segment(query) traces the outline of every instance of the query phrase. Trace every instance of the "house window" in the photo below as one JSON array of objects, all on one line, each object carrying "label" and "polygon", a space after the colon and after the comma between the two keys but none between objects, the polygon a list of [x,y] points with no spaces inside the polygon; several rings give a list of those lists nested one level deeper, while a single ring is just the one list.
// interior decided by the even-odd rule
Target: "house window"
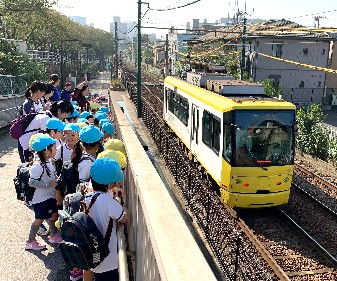
[{"label": "house window", "polygon": [[322,55],[326,54],[325,53],[325,49],[322,49]]},{"label": "house window", "polygon": [[272,56],[277,57],[281,57],[282,55],[282,42],[278,42],[277,44],[272,44]]},{"label": "house window", "polygon": [[318,87],[322,86],[321,85],[321,81],[318,82]]},{"label": "house window", "polygon": [[273,81],[273,85],[276,89],[277,88],[280,86],[280,82],[281,76],[279,75],[269,75],[269,79],[272,79]]},{"label": "house window", "polygon": [[308,48],[303,48],[303,53],[304,55],[308,55]]},{"label": "house window", "polygon": [[301,81],[299,85],[299,88],[304,88],[304,81]]}]

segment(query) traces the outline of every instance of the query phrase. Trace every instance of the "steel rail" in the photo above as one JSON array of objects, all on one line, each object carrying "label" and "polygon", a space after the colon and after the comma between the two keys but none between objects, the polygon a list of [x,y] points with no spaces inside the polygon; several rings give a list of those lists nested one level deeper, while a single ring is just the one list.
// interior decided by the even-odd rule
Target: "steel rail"
[{"label": "steel rail", "polygon": [[284,210],[280,207],[278,207],[278,209],[287,220],[308,240],[316,247],[330,264],[336,268],[337,268],[337,259],[327,250],[318,242],[307,232]]}]

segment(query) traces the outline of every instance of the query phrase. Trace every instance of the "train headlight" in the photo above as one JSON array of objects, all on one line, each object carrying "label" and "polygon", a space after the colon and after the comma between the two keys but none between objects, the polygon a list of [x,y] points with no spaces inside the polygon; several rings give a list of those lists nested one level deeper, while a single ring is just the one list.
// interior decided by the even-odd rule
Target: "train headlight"
[{"label": "train headlight", "polygon": [[241,180],[240,179],[236,179],[235,182],[236,184],[240,184],[241,182]]},{"label": "train headlight", "polygon": [[284,183],[285,181],[285,183],[289,181],[289,178],[287,176],[283,181]]}]

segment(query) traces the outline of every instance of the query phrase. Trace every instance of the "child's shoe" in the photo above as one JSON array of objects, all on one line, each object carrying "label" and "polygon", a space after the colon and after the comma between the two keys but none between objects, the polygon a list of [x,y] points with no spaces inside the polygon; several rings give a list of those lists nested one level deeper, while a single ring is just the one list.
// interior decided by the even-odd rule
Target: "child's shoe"
[{"label": "child's shoe", "polygon": [[75,269],[71,271],[70,278],[71,281],[77,281],[83,278],[83,270],[81,269]]},{"label": "child's shoe", "polygon": [[43,236],[47,235],[49,233],[46,227],[42,224],[39,228],[39,229],[37,233],[38,235]]},{"label": "child's shoe", "polygon": [[25,247],[26,250],[34,250],[38,251],[46,249],[46,245],[41,244],[36,240],[31,241],[33,242],[26,242]]},{"label": "child's shoe", "polygon": [[49,243],[53,244],[57,243],[58,245],[61,241],[62,242],[63,239],[59,236],[60,235],[56,233],[54,236],[48,236],[48,239]]}]

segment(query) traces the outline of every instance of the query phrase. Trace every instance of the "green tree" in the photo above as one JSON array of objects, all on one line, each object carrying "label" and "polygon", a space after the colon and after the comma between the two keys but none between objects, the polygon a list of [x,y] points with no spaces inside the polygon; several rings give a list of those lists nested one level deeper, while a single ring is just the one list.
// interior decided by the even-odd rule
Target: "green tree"
[{"label": "green tree", "polygon": [[276,87],[274,84],[274,80],[272,79],[266,79],[261,81],[260,80],[260,85],[261,83],[264,87],[265,93],[267,96],[274,97],[279,97],[277,96],[282,95],[282,91],[280,87]]},{"label": "green tree", "polygon": [[318,104],[314,104],[305,109],[302,108],[298,110],[297,115],[297,122],[298,132],[296,138],[296,145],[299,150],[303,152],[319,158],[323,160],[327,160],[329,155],[329,135],[327,129],[322,126],[321,124],[326,117],[323,112],[321,108]]}]

